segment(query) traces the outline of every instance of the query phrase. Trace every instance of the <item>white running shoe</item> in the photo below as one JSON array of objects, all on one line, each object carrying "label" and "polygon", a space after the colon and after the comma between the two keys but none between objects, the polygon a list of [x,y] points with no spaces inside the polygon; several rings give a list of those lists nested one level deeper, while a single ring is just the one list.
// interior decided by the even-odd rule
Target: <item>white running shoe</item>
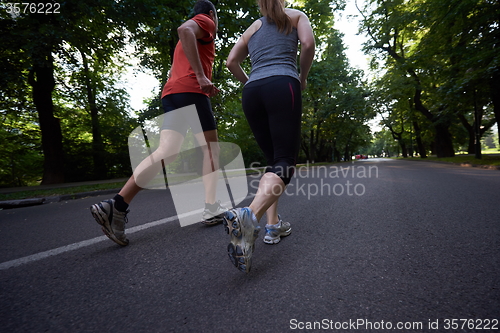
[{"label": "white running shoe", "polygon": [[276,244],[280,242],[282,236],[283,237],[288,236],[291,232],[291,226],[289,222],[286,222],[282,221],[280,215],[278,215],[279,222],[275,225],[266,225],[265,227],[265,231],[266,233],[263,239],[264,243],[269,244]]},{"label": "white running shoe", "polygon": [[128,221],[126,216],[129,211],[123,212],[118,211],[114,206],[115,200],[113,199],[109,199],[93,205],[90,208],[91,212],[97,223],[101,225],[103,231],[106,236],[116,243],[122,246],[128,245],[129,241],[126,237],[125,232],[125,225]]},{"label": "white running shoe", "polygon": [[219,223],[223,222],[223,217],[224,213],[228,211],[227,208],[223,207],[220,202],[219,200],[215,203],[217,206],[215,210],[211,210],[207,208],[205,208],[203,213],[202,214],[202,219],[201,223],[206,225],[208,226],[215,225]]},{"label": "white running shoe", "polygon": [[227,233],[231,235],[231,241],[227,247],[228,255],[233,265],[239,269],[240,271],[248,273],[250,271],[252,263],[252,257],[254,250],[254,245],[260,231],[261,227],[257,225],[254,225],[253,219],[254,213],[247,207],[243,208],[232,209],[225,213],[223,222]]}]

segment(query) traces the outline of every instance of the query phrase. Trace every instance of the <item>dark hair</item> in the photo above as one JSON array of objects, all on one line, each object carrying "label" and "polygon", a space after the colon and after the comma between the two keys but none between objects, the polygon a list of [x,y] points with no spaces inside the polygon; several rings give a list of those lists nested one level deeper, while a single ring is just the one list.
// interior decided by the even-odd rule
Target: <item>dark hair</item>
[{"label": "dark hair", "polygon": [[202,14],[206,14],[208,15],[210,11],[214,11],[212,12],[216,13],[216,11],[215,7],[211,1],[207,0],[198,0],[194,6],[193,11],[194,15]]}]

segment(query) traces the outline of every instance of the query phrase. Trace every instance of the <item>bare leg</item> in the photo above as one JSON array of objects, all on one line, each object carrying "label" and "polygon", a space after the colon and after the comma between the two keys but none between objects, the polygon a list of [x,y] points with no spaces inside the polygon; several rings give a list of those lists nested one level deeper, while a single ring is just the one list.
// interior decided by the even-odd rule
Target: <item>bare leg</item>
[{"label": "bare leg", "polygon": [[218,177],[219,161],[219,153],[220,149],[218,143],[217,132],[216,130],[212,130],[196,134],[195,136],[199,144],[202,148],[203,154],[203,177],[202,175],[205,191],[205,203],[214,204],[216,200],[216,189]]},{"label": "bare leg", "polygon": [[266,210],[267,224],[270,225],[276,224],[279,222],[278,217],[277,209],[278,205],[278,200],[277,200]]},{"label": "bare leg", "polygon": [[144,159],[136,168],[133,175],[129,179],[119,193],[127,204],[131,202],[137,193],[151,181],[158,173],[162,169],[161,160],[164,160],[165,166],[175,160],[185,137],[181,134],[172,130],[162,130],[160,134],[160,145],[152,154]]},{"label": "bare leg", "polygon": [[[281,178],[274,173],[268,172],[262,176],[260,181],[256,196],[252,202],[249,207],[253,212],[257,218],[257,221],[259,221],[267,210],[274,204],[276,204],[272,209],[276,213],[277,206],[277,202],[279,198],[285,189],[285,185]],[[273,213],[273,215],[278,216]]]},{"label": "bare leg", "polygon": [[140,187],[136,184],[134,176],[132,175],[123,187],[118,194],[122,196],[127,204],[131,204],[130,203],[133,199],[142,189],[141,187]]}]

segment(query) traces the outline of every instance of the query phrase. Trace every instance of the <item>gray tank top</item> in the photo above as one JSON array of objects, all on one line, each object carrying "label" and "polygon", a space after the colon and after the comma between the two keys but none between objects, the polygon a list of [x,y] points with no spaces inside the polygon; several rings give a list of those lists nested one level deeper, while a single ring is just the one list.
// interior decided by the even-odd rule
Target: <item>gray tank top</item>
[{"label": "gray tank top", "polygon": [[291,76],[299,80],[296,63],[298,46],[298,36],[296,28],[293,28],[291,33],[287,35],[278,31],[277,26],[273,23],[269,23],[265,16],[259,19],[262,23],[261,27],[252,35],[248,43],[248,47],[252,68],[249,79],[247,83],[269,77],[279,75]]}]

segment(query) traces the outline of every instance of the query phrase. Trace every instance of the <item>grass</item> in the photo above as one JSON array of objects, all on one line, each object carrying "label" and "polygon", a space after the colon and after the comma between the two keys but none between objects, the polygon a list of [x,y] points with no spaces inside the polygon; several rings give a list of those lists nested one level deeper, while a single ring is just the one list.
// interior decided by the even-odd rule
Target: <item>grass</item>
[{"label": "grass", "polygon": [[66,187],[46,189],[40,189],[30,190],[8,193],[0,193],[0,201],[13,200],[17,200],[31,198],[37,198],[53,196],[68,195],[86,192],[99,191],[103,190],[118,189],[122,187],[126,182],[114,182],[112,183],[85,185]]},{"label": "grass", "polygon": [[500,154],[500,149],[496,148],[487,148],[482,150],[482,154]]},{"label": "grass", "polygon": [[434,156],[430,156],[425,159],[417,158],[408,158],[413,160],[428,161],[448,162],[449,163],[460,164],[483,165],[500,166],[500,155],[498,151],[494,151],[496,152],[493,154],[482,152],[482,159],[476,159],[474,155],[466,155],[458,154],[453,157],[442,158],[438,158]]}]

